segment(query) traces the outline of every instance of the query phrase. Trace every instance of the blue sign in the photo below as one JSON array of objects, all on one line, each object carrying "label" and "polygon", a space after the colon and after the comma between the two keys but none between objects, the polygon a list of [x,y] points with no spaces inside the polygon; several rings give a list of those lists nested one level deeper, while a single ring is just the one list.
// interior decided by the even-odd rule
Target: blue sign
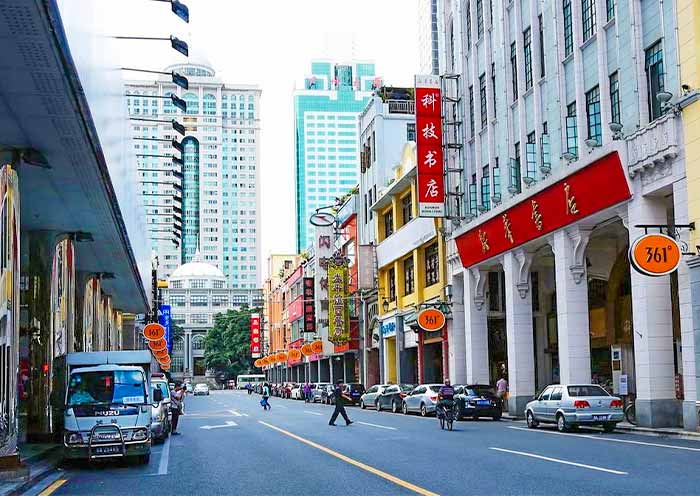
[{"label": "blue sign", "polygon": [[396,335],[396,318],[392,319],[381,322],[381,332],[382,336],[386,338],[391,337]]},{"label": "blue sign", "polygon": [[171,320],[171,305],[160,305],[158,313],[159,322],[165,329],[165,338],[167,345],[168,352],[172,354],[172,345]]}]

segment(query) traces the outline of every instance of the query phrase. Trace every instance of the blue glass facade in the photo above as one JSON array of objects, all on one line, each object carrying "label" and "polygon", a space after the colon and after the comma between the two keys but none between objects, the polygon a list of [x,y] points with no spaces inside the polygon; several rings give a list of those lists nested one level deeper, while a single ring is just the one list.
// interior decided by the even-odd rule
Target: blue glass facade
[{"label": "blue glass facade", "polygon": [[199,176],[200,163],[199,142],[196,138],[189,136],[183,140],[184,151],[183,158],[184,167],[182,184],[183,194],[183,226],[181,246],[183,263],[190,262],[194,256],[198,247],[200,222],[199,216],[200,210],[200,199]]}]

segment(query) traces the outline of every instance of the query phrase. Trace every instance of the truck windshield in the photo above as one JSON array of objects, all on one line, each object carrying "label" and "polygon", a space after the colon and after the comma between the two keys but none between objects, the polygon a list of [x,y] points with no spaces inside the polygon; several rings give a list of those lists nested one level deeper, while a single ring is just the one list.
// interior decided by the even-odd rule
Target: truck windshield
[{"label": "truck windshield", "polygon": [[112,371],[77,372],[71,375],[68,394],[68,406],[96,404],[143,404],[146,400],[145,396],[144,377],[142,372],[138,370],[123,371],[117,370]]}]

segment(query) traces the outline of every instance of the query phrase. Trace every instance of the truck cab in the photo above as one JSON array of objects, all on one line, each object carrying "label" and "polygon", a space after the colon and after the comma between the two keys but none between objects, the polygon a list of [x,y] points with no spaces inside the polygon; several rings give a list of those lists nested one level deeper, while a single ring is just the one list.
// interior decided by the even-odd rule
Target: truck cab
[{"label": "truck cab", "polygon": [[67,355],[67,370],[64,412],[64,457],[70,459],[89,459],[116,457],[135,457],[142,464],[150,461],[152,404],[162,401],[162,393],[159,389],[152,390],[150,384],[150,353],[146,351],[72,353]]}]

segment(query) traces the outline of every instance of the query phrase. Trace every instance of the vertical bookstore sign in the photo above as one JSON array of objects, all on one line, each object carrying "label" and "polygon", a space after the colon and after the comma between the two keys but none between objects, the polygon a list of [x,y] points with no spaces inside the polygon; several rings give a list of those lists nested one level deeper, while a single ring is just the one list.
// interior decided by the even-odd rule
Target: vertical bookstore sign
[{"label": "vertical bookstore sign", "polygon": [[315,279],[312,277],[305,277],[303,280],[303,301],[304,306],[303,315],[304,319],[303,330],[304,333],[316,333],[315,318],[315,296],[314,291]]},{"label": "vertical bookstore sign", "polygon": [[417,169],[418,199],[418,212],[420,217],[444,217],[445,209],[445,197],[443,163],[442,134],[442,121],[440,81],[439,76],[431,75],[415,75],[415,107],[416,129]]},{"label": "vertical bookstore sign", "polygon": [[347,305],[348,281],[348,270],[347,263],[330,259],[328,265],[328,284],[329,306],[329,335],[328,340],[337,346],[342,345],[348,342],[350,337],[349,322],[349,313]]}]

